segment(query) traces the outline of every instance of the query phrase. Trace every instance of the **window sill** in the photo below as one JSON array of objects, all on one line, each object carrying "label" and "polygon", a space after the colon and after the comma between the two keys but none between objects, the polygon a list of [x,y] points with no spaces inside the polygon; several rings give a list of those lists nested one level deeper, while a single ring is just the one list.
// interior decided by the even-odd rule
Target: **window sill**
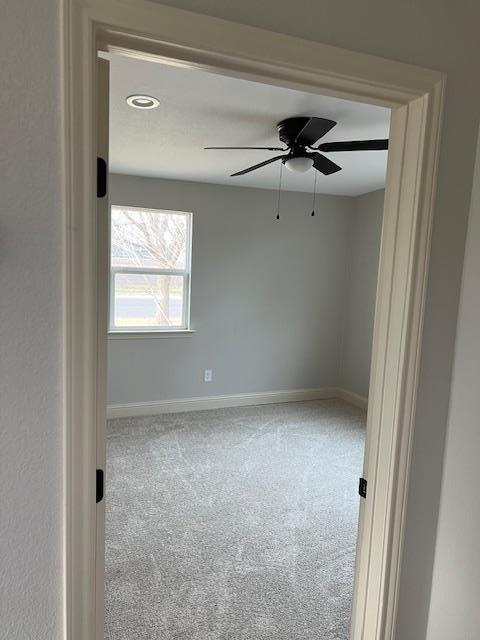
[{"label": "window sill", "polygon": [[176,330],[168,330],[146,331],[108,331],[108,339],[135,339],[139,338],[144,339],[171,338],[190,337],[197,331],[190,329],[180,329]]}]

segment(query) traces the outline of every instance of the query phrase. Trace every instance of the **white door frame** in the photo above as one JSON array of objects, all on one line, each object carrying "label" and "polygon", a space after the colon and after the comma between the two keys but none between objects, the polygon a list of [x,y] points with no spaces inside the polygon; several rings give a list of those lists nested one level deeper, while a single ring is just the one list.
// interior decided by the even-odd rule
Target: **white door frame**
[{"label": "white door frame", "polygon": [[445,78],[441,73],[138,0],[64,0],[64,89],[65,199],[66,207],[64,241],[65,271],[65,505],[66,513],[65,559],[66,637],[70,640],[101,640],[102,634],[95,632],[96,602],[103,602],[96,590],[97,552],[102,558],[104,551],[96,541],[95,477],[98,415],[105,415],[105,367],[97,364],[106,350],[97,344],[99,316],[97,298],[101,268],[97,255],[98,233],[96,214],[96,51],[101,48],[240,77],[390,107],[392,112],[385,202],[375,320],[364,476],[368,479],[368,497],[361,505],[351,640],[393,640],[397,606],[422,329]]}]

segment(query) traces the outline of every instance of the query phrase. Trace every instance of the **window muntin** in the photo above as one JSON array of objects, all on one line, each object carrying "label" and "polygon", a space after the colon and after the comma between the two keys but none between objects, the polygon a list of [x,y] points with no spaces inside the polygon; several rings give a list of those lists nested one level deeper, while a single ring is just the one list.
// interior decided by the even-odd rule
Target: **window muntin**
[{"label": "window muntin", "polygon": [[151,331],[180,330],[189,328],[190,261],[191,247],[191,214],[183,212],[112,206],[110,230],[110,331]]}]

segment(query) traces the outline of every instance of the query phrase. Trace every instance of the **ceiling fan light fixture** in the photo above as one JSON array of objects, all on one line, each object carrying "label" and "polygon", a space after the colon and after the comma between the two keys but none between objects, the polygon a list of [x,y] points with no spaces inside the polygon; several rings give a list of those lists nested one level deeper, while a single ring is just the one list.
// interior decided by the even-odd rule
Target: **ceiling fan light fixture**
[{"label": "ceiling fan light fixture", "polygon": [[313,146],[334,127],[337,123],[331,120],[313,116],[309,117],[289,117],[277,124],[277,129],[280,140],[284,147],[253,147],[249,146],[221,147],[205,147],[205,149],[254,149],[286,152],[286,155],[278,155],[231,174],[231,177],[242,176],[278,161],[282,162],[289,171],[296,173],[304,173],[313,167],[317,171],[326,176],[339,172],[343,168],[321,153],[322,152],[359,151],[388,150],[388,139],[345,141],[320,143],[318,147]]},{"label": "ceiling fan light fixture", "polygon": [[159,100],[154,97],[147,95],[134,94],[127,97],[126,101],[128,105],[134,108],[141,109],[153,109],[159,106]]},{"label": "ceiling fan light fixture", "polygon": [[286,168],[292,172],[297,173],[304,173],[311,169],[313,165],[313,159],[309,157],[305,156],[299,156],[297,157],[293,157],[286,160],[285,163]]}]

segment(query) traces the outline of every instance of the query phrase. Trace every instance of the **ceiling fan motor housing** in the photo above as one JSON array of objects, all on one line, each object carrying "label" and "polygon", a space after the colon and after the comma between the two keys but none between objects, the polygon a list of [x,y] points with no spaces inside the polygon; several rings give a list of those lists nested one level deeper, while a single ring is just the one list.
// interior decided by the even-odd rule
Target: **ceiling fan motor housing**
[{"label": "ceiling fan motor housing", "polygon": [[292,149],[296,148],[300,150],[306,148],[302,145],[295,144],[295,141],[299,133],[305,126],[309,122],[310,118],[308,117],[294,117],[283,120],[277,124],[277,128],[280,140],[287,146]]}]

